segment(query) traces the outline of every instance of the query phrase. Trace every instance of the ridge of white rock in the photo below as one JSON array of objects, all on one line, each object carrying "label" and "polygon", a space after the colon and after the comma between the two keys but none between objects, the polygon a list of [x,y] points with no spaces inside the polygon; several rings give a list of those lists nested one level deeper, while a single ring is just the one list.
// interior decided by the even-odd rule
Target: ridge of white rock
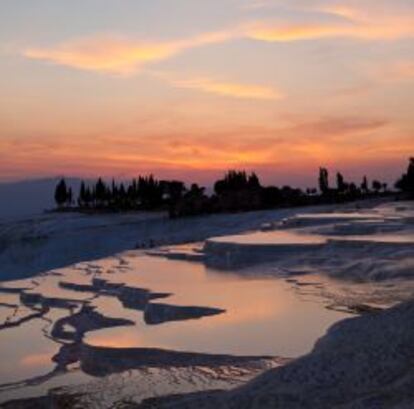
[{"label": "ridge of white rock", "polygon": [[264,229],[237,235],[210,238],[204,242],[204,259],[208,266],[230,269],[246,267],[262,263],[273,263],[284,271],[296,271],[306,265],[315,272],[323,272],[328,275],[347,279],[370,280],[380,280],[398,277],[412,277],[414,273],[414,203],[398,204],[390,203],[366,211],[296,214],[270,226],[266,225]]},{"label": "ridge of white rock", "polygon": [[147,401],[140,408],[186,409],[196,407],[200,409],[248,409],[252,408],[297,409],[411,409],[414,404],[414,301],[410,301],[382,312],[372,313],[342,321],[332,326],[324,337],[317,342],[311,353],[282,367],[267,371],[242,387],[226,392],[204,393],[173,398],[169,397]]}]

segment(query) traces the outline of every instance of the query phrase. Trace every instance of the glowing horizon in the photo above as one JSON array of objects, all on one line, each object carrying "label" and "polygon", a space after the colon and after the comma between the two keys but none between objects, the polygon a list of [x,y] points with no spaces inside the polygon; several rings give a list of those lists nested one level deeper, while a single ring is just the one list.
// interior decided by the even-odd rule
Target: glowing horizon
[{"label": "glowing horizon", "polygon": [[5,0],[0,6],[0,87],[0,181],[61,175],[84,177],[107,177],[126,178],[148,173],[207,184],[230,167],[255,170],[269,183],[310,184],[319,165],[342,171],[350,178],[379,177],[392,182],[405,167],[407,158],[414,153],[414,41],[414,4],[408,0],[238,0],[212,1],[177,0],[167,3],[157,0],[147,3],[124,0],[121,7],[108,0],[92,0],[88,3],[45,0],[21,3]]}]

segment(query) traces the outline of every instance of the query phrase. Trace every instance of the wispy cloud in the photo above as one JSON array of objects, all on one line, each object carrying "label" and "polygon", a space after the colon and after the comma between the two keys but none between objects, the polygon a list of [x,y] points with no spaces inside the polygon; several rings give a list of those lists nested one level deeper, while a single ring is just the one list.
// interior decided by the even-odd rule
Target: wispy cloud
[{"label": "wispy cloud", "polygon": [[[377,1],[349,0],[345,1],[337,0],[292,1],[288,3],[276,0],[250,0],[241,7],[246,10],[251,10],[282,7],[284,11],[288,10],[293,17],[292,21],[255,21],[247,29],[246,36],[257,40],[268,41],[293,41],[334,37],[343,37],[364,40],[389,40],[414,36],[414,17],[412,13],[404,12],[405,9],[391,2]],[[295,16],[304,17],[302,22],[295,21]]]},{"label": "wispy cloud", "polygon": [[299,24],[285,24],[277,22],[273,23],[273,22],[257,21],[259,22],[251,23],[246,29],[246,37],[256,40],[270,42],[284,42],[331,37],[343,32],[344,28],[341,28],[333,24],[332,25],[315,23]]},{"label": "wispy cloud", "polygon": [[283,94],[275,88],[268,86],[233,82],[219,81],[209,78],[203,77],[205,78],[194,78],[182,80],[170,80],[169,82],[174,86],[182,88],[186,88],[196,90],[207,93],[223,96],[242,99],[252,99],[271,100],[275,100],[283,98]]},{"label": "wispy cloud", "polygon": [[[306,19],[297,16],[287,21],[269,19],[244,22],[218,32],[209,32],[186,38],[167,41],[150,41],[105,35],[83,38],[48,47],[29,47],[22,52],[25,57],[80,69],[107,72],[119,74],[127,74],[139,71],[144,65],[159,62],[170,58],[190,49],[234,40],[247,39],[269,42],[288,42],[329,38],[350,38],[356,40],[391,40],[414,37],[414,15],[410,14],[376,12],[348,6],[341,6],[337,5],[321,6],[312,10],[307,10]],[[211,88],[209,84],[205,85],[201,84],[199,88]],[[252,4],[252,6],[261,6],[262,2]]]},{"label": "wispy cloud", "polygon": [[186,39],[160,42],[135,40],[119,36],[97,36],[70,41],[56,46],[41,48],[28,48],[23,51],[23,55],[27,58],[46,61],[55,64],[86,70],[107,72],[121,74],[127,74],[138,71],[145,64],[162,61],[189,49],[215,43],[220,43],[235,35],[231,32],[212,32]]},{"label": "wispy cloud", "polygon": [[245,36],[252,39],[270,42],[283,42],[318,39],[329,38],[349,38],[359,40],[394,40],[407,37],[407,38],[414,37],[414,18],[409,16],[405,17],[402,16],[396,17],[389,16],[376,19],[369,19],[361,15],[357,15],[357,11],[345,9],[336,10],[330,9],[331,16],[341,17],[343,21],[325,22],[286,23],[267,21],[259,21],[251,23],[246,26]]}]

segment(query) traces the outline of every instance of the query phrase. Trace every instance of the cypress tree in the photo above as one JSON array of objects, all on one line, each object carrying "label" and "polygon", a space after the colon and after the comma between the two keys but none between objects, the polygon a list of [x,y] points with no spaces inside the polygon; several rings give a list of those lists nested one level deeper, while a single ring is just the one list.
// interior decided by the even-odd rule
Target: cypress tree
[{"label": "cypress tree", "polygon": [[320,168],[319,173],[319,187],[322,194],[327,194],[329,191],[329,179],[328,170],[325,168]]},{"label": "cypress tree", "polygon": [[368,181],[366,175],[365,177],[364,175],[363,180],[361,184],[361,189],[364,193],[368,193],[369,190],[368,185]]},{"label": "cypress tree", "polygon": [[409,158],[409,164],[407,170],[407,172],[403,174],[399,180],[395,183],[395,187],[403,192],[409,193],[414,196],[414,157]]},{"label": "cypress tree", "polygon": [[62,178],[57,185],[55,190],[55,194],[54,196],[56,204],[57,202],[58,207],[62,207],[67,201],[68,197],[68,193],[66,183],[64,179]]},{"label": "cypress tree", "polygon": [[95,189],[95,199],[98,205],[103,205],[106,199],[106,188],[105,184],[101,178],[99,178],[96,184]]},{"label": "cypress tree", "polygon": [[87,206],[86,205],[86,201],[87,203],[86,196],[86,190],[85,183],[83,180],[81,183],[78,199],[78,206],[81,207]]},{"label": "cypress tree", "polygon": [[338,171],[336,176],[337,180],[337,188],[338,192],[344,192],[346,190],[346,186],[343,175],[339,172]]}]

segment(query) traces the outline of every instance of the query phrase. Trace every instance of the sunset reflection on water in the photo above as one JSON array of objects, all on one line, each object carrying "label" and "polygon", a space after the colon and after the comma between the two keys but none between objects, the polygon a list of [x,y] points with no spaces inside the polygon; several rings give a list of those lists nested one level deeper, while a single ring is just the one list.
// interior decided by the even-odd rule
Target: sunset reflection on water
[{"label": "sunset reflection on water", "polygon": [[111,347],[150,347],[195,352],[263,355],[297,356],[307,352],[312,348],[314,342],[330,325],[348,314],[327,310],[320,303],[307,301],[292,290],[292,286],[283,279],[260,277],[260,266],[258,278],[250,278],[237,274],[207,269],[202,264],[144,256],[129,258],[131,271],[123,273],[122,277],[131,285],[150,289],[155,292],[167,292],[174,293],[169,298],[153,301],[176,305],[217,307],[226,311],[222,314],[196,319],[163,323],[159,325],[145,325],[143,318],[143,313],[139,311],[125,310],[116,299],[100,298],[94,302],[105,314],[113,316],[122,316],[135,321],[137,326],[115,328],[97,331],[87,334],[86,343]]}]

